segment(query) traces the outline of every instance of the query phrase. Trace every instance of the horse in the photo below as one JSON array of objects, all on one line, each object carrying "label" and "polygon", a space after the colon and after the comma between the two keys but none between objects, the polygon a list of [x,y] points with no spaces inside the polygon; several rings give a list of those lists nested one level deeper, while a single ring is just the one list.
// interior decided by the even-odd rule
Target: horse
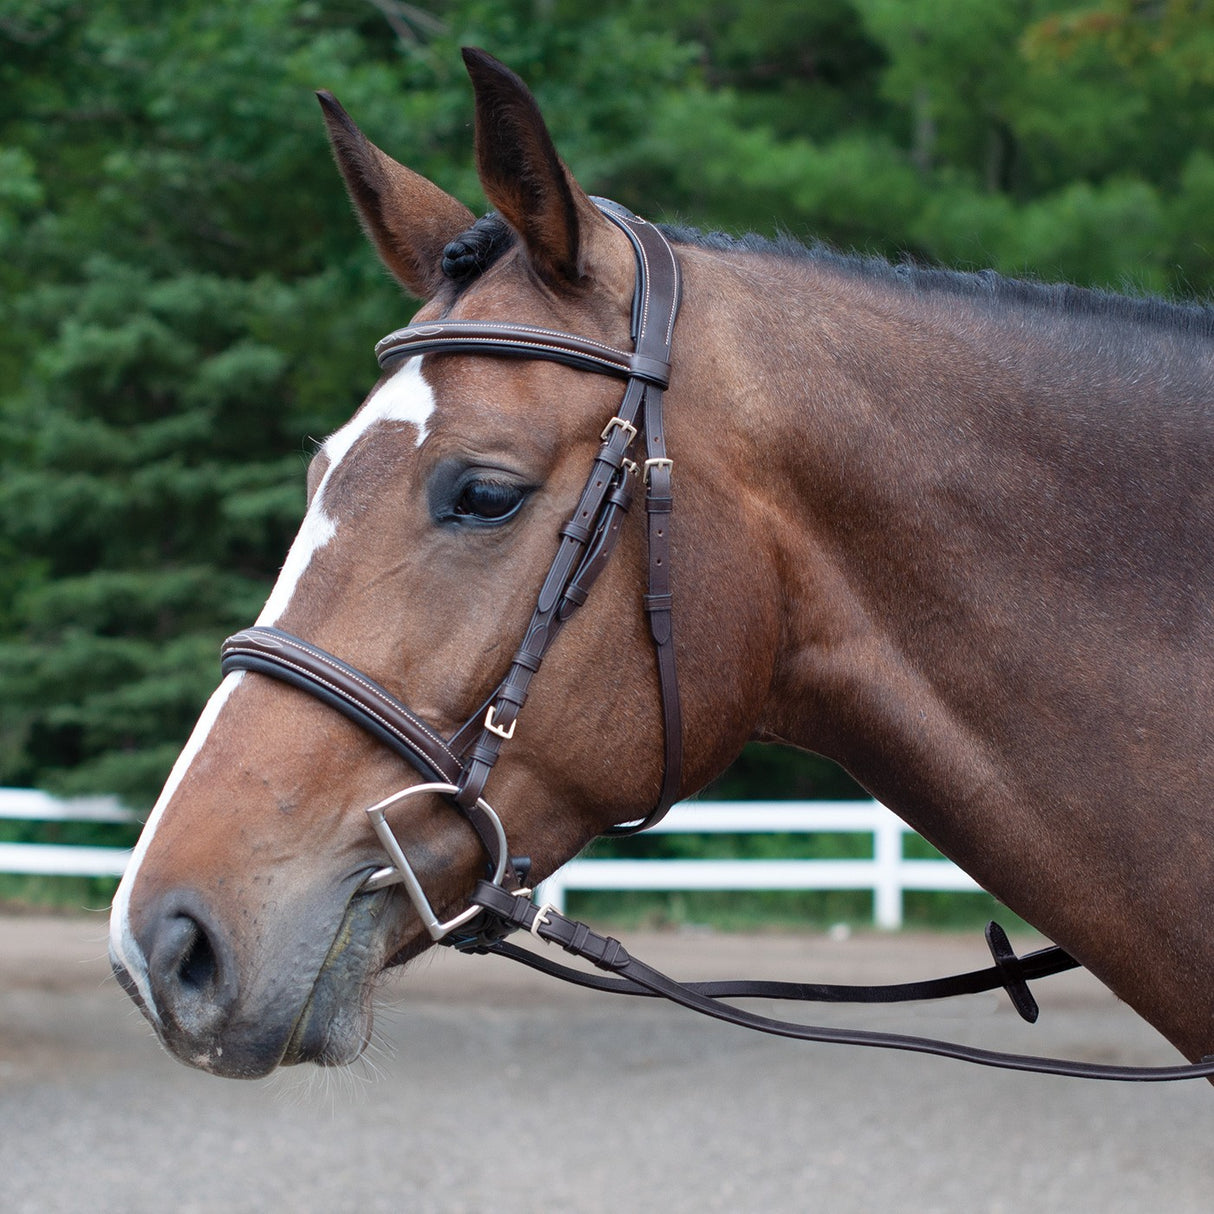
[{"label": "horse", "polygon": [[[110,942],[113,970],[175,1058],[220,1076],[259,1077],[284,1064],[349,1064],[368,1042],[376,980],[467,918],[469,893],[506,841],[542,879],[598,835],[645,819],[715,778],[751,739],[803,748],[834,759],[999,899],[1074,956],[1192,1060],[1214,1052],[1214,809],[1209,796],[1214,725],[1214,315],[1210,309],[919,267],[764,240],[664,229],[673,264],[668,358],[635,348],[639,248],[635,224],[589,196],[567,168],[525,83],[486,53],[469,49],[478,175],[492,210],[483,218],[370,143],[332,96],[319,94],[335,158],[359,220],[388,270],[423,305],[359,411],[320,446],[307,471],[307,512],[253,633],[281,638],[385,704],[405,703],[417,761],[329,700],[249,663],[225,674],[167,780],[113,901]],[[571,543],[588,467],[611,516],[611,544],[580,536],[593,572],[542,663],[524,671],[528,695],[494,699],[517,670],[511,656],[546,594],[555,546]],[[621,416],[620,381],[665,400],[662,416]],[[381,848],[399,838],[421,898],[406,897]],[[476,347],[469,334],[544,334],[533,349]],[[643,478],[664,485],[646,516],[624,510]]]}]

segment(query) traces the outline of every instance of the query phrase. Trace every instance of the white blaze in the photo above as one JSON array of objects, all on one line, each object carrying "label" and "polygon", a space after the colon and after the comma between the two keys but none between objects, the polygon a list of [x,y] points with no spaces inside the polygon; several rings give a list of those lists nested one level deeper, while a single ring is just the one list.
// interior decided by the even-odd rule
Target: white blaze
[{"label": "white blaze", "polygon": [[174,794],[209,734],[220,711],[244,675],[242,671],[227,676],[209,699],[186,745],[178,757],[142,832],[126,868],[112,904],[110,922],[110,949],[112,957],[123,965],[135,983],[149,1013],[158,1019],[158,1013],[148,985],[145,959],[130,927],[129,918],[130,891],[143,858],[165,807]]},{"label": "white blaze", "polygon": [[326,512],[324,500],[325,489],[340,463],[361,437],[377,424],[388,421],[411,423],[417,427],[417,446],[425,440],[428,422],[436,406],[433,391],[421,375],[421,359],[420,355],[411,359],[377,389],[348,423],[329,437],[321,449],[328,460],[328,466],[285,561],[273,590],[256,622],[260,626],[273,627],[283,616],[298,584],[316,552],[325,546],[336,534],[338,521]]}]

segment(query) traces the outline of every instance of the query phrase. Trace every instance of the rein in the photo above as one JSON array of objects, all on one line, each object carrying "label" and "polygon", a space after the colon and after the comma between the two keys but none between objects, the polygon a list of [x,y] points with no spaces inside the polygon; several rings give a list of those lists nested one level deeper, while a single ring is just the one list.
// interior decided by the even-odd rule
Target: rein
[{"label": "rein", "polygon": [[997,962],[992,968],[928,982],[879,987],[853,987],[790,983],[733,981],[684,984],[632,957],[618,940],[596,934],[585,924],[567,919],[549,906],[537,907],[528,898],[510,894],[487,882],[479,882],[472,901],[487,908],[506,925],[527,930],[543,941],[556,944],[616,976],[606,981],[548,962],[500,941],[472,950],[499,953],[561,978],[607,992],[660,997],[707,1016],[745,1028],[797,1040],[924,1053],[995,1068],[1086,1079],[1155,1082],[1214,1076],[1214,1056],[1197,1063],[1163,1067],[1119,1066],[1000,1052],[925,1037],[802,1024],[753,1013],[720,1001],[724,998],[764,998],[824,1002],[891,1002],[909,999],[935,998],[1007,987],[1023,1016],[1019,995],[1027,994],[1035,1016],[1036,1005],[1027,989],[1027,980],[1077,967],[1079,963],[1055,945],[1017,959],[998,924],[988,924],[987,935]]},{"label": "rein", "polygon": [[[328,652],[276,628],[256,626],[230,636],[221,649],[222,672],[253,671],[292,684],[337,710],[408,761],[426,778],[368,808],[370,822],[393,863],[369,875],[360,893],[401,883],[432,939],[466,952],[497,953],[559,978],[610,993],[662,997],[705,1015],[770,1034],[803,1040],[929,1053],[987,1066],[1092,1079],[1154,1081],[1214,1076],[1214,1059],[1173,1067],[1128,1067],[1007,1054],[921,1037],[805,1025],[755,1014],[721,1001],[732,997],[825,1002],[895,1002],[1005,988],[1023,1019],[1036,1021],[1038,1009],[1027,982],[1080,965],[1056,945],[1019,958],[996,923],[986,929],[993,967],[926,982],[870,987],[755,981],[680,983],[630,956],[620,943],[531,900],[525,884],[530,861],[510,855],[502,820],[481,795],[504,744],[512,739],[531,681],[564,624],[583,603],[614,549],[638,482],[643,482],[648,526],[648,585],[643,599],[656,656],[664,732],[664,772],[657,805],[642,819],[608,828],[606,835],[635,834],[661,820],[678,796],[682,767],[682,728],[671,621],[670,534],[673,462],[666,453],[661,397],[669,382],[671,345],[681,288],[678,260],[659,230],[609,201],[595,200],[604,216],[629,238],[637,264],[629,352],[578,336],[521,324],[450,320],[399,328],[375,346],[381,368],[422,354],[466,353],[547,360],[626,381],[622,402],[601,433],[601,443],[575,511],[559,532],[560,541],[521,644],[495,693],[452,736],[445,738],[378,683]],[[466,909],[444,923],[439,919],[387,819],[388,812],[413,795],[443,795],[473,826],[490,861],[491,880],[479,880]],[[504,937],[520,929],[588,961],[611,976],[601,977],[555,963],[509,943]]]}]

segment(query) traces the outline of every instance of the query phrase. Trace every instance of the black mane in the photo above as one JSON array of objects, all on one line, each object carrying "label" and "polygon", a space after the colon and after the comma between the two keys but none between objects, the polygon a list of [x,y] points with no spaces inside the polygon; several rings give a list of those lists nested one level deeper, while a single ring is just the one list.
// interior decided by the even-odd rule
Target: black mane
[{"label": "black mane", "polygon": [[1009,278],[990,270],[967,272],[924,266],[908,261],[893,263],[879,257],[841,253],[821,243],[805,245],[786,235],[772,239],[754,234],[735,236],[721,232],[704,233],[689,227],[662,225],[663,232],[675,243],[715,250],[813,262],[843,273],[926,294],[947,294],[1006,306],[1056,310],[1072,316],[1124,321],[1187,333],[1214,337],[1214,306],[1175,302],[1152,297],[1137,297],[1062,283],[1056,284]]},{"label": "black mane", "polygon": [[[1055,310],[1072,316],[1122,321],[1204,336],[1214,336],[1214,307],[1193,303],[1179,303],[1151,297],[1136,297],[1070,285],[1009,278],[990,270],[967,272],[923,266],[908,261],[893,263],[879,257],[841,253],[821,243],[806,245],[786,235],[771,239],[753,233],[737,236],[717,231],[707,232],[681,225],[658,225],[672,243],[725,252],[765,256],[816,263],[837,271],[919,293],[946,294],[1007,306]],[[512,247],[518,237],[499,215],[491,211],[445,247],[442,268],[445,275],[460,291],[481,276]]]}]

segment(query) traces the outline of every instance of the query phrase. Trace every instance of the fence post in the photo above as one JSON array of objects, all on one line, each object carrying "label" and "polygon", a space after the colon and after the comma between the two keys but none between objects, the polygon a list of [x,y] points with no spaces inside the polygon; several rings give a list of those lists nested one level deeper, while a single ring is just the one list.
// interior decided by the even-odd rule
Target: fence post
[{"label": "fence post", "polygon": [[535,891],[535,901],[541,905],[551,905],[559,914],[564,914],[566,907],[566,888],[561,876],[561,869],[542,881]]},{"label": "fence post", "polygon": [[874,916],[878,927],[887,930],[899,930],[903,921],[903,894],[901,880],[902,851],[904,828],[902,822],[885,809],[873,828],[874,848]]}]

